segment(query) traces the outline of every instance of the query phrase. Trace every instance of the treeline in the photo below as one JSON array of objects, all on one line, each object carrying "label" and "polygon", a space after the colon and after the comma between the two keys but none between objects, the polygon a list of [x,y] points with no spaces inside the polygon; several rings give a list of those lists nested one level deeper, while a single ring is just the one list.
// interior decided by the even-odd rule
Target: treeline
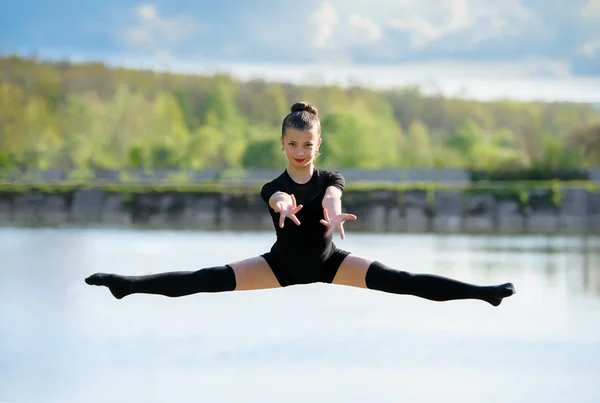
[{"label": "treeline", "polygon": [[259,81],[239,82],[226,75],[205,76],[159,73],[150,71],[108,67],[102,64],[53,63],[15,57],[0,58],[0,168],[84,170],[136,168],[178,169],[280,167],[285,163],[278,140],[281,122],[292,103],[300,100],[313,103],[320,111],[324,141],[319,159],[320,166],[369,168],[414,167],[451,167],[491,170],[533,169],[537,170],[578,169],[600,164],[600,113],[589,105],[569,103],[529,103],[507,100],[487,102],[423,95],[417,87],[385,91],[331,86],[300,86]]}]

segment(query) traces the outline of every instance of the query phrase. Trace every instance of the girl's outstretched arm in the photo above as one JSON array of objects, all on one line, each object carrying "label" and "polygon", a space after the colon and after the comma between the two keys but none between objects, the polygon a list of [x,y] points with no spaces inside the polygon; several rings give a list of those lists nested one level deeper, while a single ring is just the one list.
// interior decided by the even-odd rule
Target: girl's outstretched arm
[{"label": "girl's outstretched arm", "polygon": [[334,186],[329,186],[326,190],[322,203],[323,208],[327,211],[330,217],[334,217],[342,213],[342,204],[341,200],[342,196],[342,190]]},{"label": "girl's outstretched arm", "polygon": [[325,236],[330,236],[336,228],[339,230],[342,239],[345,239],[345,234],[343,226],[343,223],[348,220],[355,220],[358,218],[353,214],[342,213],[342,204],[341,200],[342,196],[342,191],[338,188],[334,186],[329,186],[326,190],[322,203],[324,210],[324,219],[320,220],[321,223],[329,228]]}]

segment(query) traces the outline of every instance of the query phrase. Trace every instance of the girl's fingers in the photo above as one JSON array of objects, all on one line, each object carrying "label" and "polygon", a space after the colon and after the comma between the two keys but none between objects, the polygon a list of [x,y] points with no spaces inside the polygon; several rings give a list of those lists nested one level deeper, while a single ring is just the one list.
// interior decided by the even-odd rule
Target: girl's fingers
[{"label": "girl's fingers", "polygon": [[[328,229],[325,236],[331,236],[337,227],[340,231],[341,239],[345,239],[345,232],[342,224],[347,220],[356,220],[357,216],[353,214],[341,214],[333,218],[335,222],[330,219],[327,209],[324,209],[324,219],[321,219],[319,222],[329,228]],[[295,206],[296,201],[294,196],[291,195],[293,205],[284,210],[283,208],[280,214],[280,228],[283,228],[286,217],[293,221],[296,225],[300,225],[300,221],[295,214],[302,209],[303,205]]]},{"label": "girl's fingers", "polygon": [[279,224],[280,228],[284,228],[285,219],[288,218],[293,221],[296,225],[300,225],[300,221],[299,220],[295,215],[295,213],[299,211],[302,207],[302,205],[299,206],[295,208],[293,208],[289,207],[281,210],[280,215]]}]

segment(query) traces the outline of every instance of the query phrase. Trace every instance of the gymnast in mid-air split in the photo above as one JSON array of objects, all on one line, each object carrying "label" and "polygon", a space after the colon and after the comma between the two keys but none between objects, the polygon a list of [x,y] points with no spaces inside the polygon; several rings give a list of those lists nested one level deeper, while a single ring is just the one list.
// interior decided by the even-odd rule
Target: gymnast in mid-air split
[{"label": "gymnast in mid-air split", "polygon": [[289,165],[278,177],[263,186],[260,193],[272,218],[276,233],[276,240],[269,251],[261,255],[217,266],[190,271],[174,271],[145,275],[131,276],[109,273],[95,273],[85,279],[86,284],[107,287],[115,298],[120,299],[132,294],[152,294],[170,297],[179,297],[200,293],[266,289],[313,283],[328,283],[362,288],[395,294],[410,295],[434,301],[467,300],[479,300],[498,307],[505,297],[515,294],[514,284],[476,285],[433,274],[413,273],[390,267],[380,261],[357,255],[337,247],[332,240],[334,231],[339,231],[341,239],[345,239],[344,222],[358,219],[355,215],[342,212],[342,197],[345,181],[340,173],[319,169],[314,165],[322,140],[318,110],[310,104],[299,102],[291,106],[291,111],[283,120],[280,141]]}]

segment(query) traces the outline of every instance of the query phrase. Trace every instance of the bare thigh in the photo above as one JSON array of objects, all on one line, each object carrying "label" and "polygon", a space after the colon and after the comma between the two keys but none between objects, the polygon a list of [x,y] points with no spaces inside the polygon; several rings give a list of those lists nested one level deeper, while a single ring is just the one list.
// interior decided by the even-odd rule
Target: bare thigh
[{"label": "bare thigh", "polygon": [[357,287],[360,288],[367,288],[366,283],[366,274],[369,267],[373,260],[357,255],[349,254],[343,261],[339,268],[337,273],[333,281],[334,284]]},{"label": "bare thigh", "polygon": [[249,290],[254,290],[276,288],[281,287],[271,268],[263,257],[258,256],[230,263],[230,265],[234,270],[236,282],[236,291]]}]

